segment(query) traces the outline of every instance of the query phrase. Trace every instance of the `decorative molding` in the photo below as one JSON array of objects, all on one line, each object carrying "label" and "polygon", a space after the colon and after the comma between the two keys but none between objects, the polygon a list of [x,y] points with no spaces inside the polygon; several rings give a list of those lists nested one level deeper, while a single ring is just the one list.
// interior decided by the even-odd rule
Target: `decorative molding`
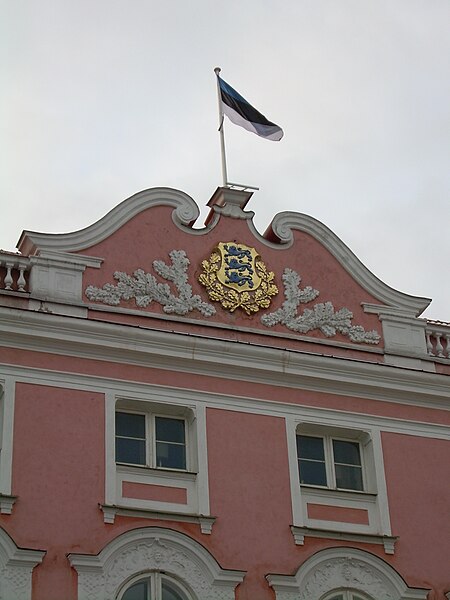
[{"label": "decorative molding", "polygon": [[39,249],[36,255],[29,257],[30,264],[33,264],[46,262],[58,267],[70,265],[75,270],[79,270],[84,271],[86,267],[99,269],[104,260],[103,258],[95,257],[79,254],[74,254],[67,252],[52,250],[45,250]]},{"label": "decorative molding", "polygon": [[[158,395],[160,401],[175,405],[182,398],[197,405],[197,417],[206,406],[239,412],[274,416],[284,418],[289,417],[294,423],[294,430],[298,421],[316,424],[318,420],[330,427],[343,427],[357,429],[370,428],[374,427],[387,432],[420,437],[428,437],[450,441],[450,426],[436,423],[381,416],[313,406],[301,405],[252,397],[207,392],[197,389],[172,387],[82,374],[73,374],[66,372],[58,372],[29,367],[2,365],[0,370],[22,382],[53,387],[95,391],[114,397],[119,393],[131,395],[135,398],[151,401],[153,396]],[[432,407],[442,409],[441,405]],[[208,510],[201,513],[207,514]],[[201,472],[199,468],[198,478]]]},{"label": "decorative molding", "polygon": [[32,572],[35,566],[41,563],[45,555],[44,551],[31,550],[18,548],[14,542],[4,530],[0,528],[0,600],[31,600],[32,594]]},{"label": "decorative molding", "polygon": [[389,564],[377,557],[367,552],[351,548],[332,548],[317,552],[303,563],[294,576],[270,575],[266,576],[270,586],[275,590],[276,600],[308,600],[321,598],[326,594],[334,590],[349,589],[362,592],[377,600],[425,600],[429,590],[408,587],[403,579]]},{"label": "decorative molding", "polygon": [[222,307],[233,313],[239,307],[248,315],[258,312],[262,308],[269,308],[272,297],[278,293],[278,289],[274,282],[275,274],[268,270],[255,249],[240,243],[230,242],[225,243],[221,242],[213,251],[209,259],[202,261],[203,272],[199,276],[198,280],[205,287],[210,299],[221,303]]},{"label": "decorative molding", "polygon": [[309,234],[319,242],[333,255],[352,277],[368,292],[380,301],[391,307],[396,307],[404,311],[403,314],[418,316],[429,306],[431,299],[409,295],[391,288],[375,276],[339,238],[325,225],[312,217],[300,213],[285,211],[276,215],[265,234],[266,239],[275,239],[282,244],[282,249],[292,245],[294,241],[294,230],[302,231]]},{"label": "decorative molding", "polygon": [[[228,340],[140,328],[133,328],[133,343],[130,347],[129,339],[124,333],[125,325],[78,319],[76,329],[73,318],[0,307],[0,331],[3,346],[50,353],[60,355],[111,361],[123,364],[149,366],[149,359],[153,368],[168,368],[182,372],[232,379],[240,378],[244,381],[275,385],[291,388],[331,393],[433,408],[449,409],[448,383],[446,375],[399,368],[380,364],[335,357],[330,357],[277,348],[265,347],[254,344],[243,344]],[[56,348],[55,339],[59,342]]]},{"label": "decorative molding", "polygon": [[17,496],[6,495],[0,493],[0,513],[3,514],[11,514],[12,512],[13,506],[17,500]]},{"label": "decorative molding", "polygon": [[377,535],[333,530],[308,527],[303,527],[291,526],[291,531],[296,545],[304,545],[306,537],[352,541],[360,543],[374,544],[383,545],[385,553],[391,555],[395,553],[395,544],[399,538],[397,536]]},{"label": "decorative molding", "polygon": [[145,308],[153,301],[159,303],[163,308],[164,312],[171,314],[185,315],[194,310],[198,310],[204,317],[209,317],[215,314],[216,310],[212,305],[202,301],[199,295],[192,295],[192,288],[188,281],[187,271],[190,263],[184,250],[173,250],[169,253],[172,263],[169,267],[164,261],[153,260],[153,267],[160,277],[173,283],[178,293],[177,297],[173,294],[168,283],[158,283],[154,275],[147,273],[142,269],[137,269],[132,276],[120,271],[114,272],[114,278],[119,282],[116,286],[107,282],[102,288],[88,286],[84,292],[89,299],[111,305],[119,305],[121,300],[129,300],[134,298],[138,307]]},{"label": "decorative molding", "polygon": [[243,210],[253,194],[253,192],[246,190],[235,189],[228,187],[218,187],[207,204],[215,214],[238,219],[249,220],[255,216],[253,211],[245,211]]},{"label": "decorative molding", "polygon": [[235,600],[235,588],[244,578],[246,572],[223,570],[209,552],[196,541],[183,534],[172,530],[154,527],[130,530],[111,541],[99,554],[94,556],[70,554],[68,558],[71,565],[78,572],[78,600],[108,600],[115,597],[125,582],[137,574],[153,571],[162,571],[177,578],[188,586],[198,600]]},{"label": "decorative molding", "polygon": [[213,525],[217,517],[192,514],[185,514],[177,512],[163,511],[159,510],[134,508],[120,505],[103,505],[99,504],[99,507],[102,511],[104,515],[104,522],[110,524],[114,524],[116,515],[149,519],[158,520],[163,520],[193,523],[198,524],[202,533],[207,535],[211,534]]},{"label": "decorative molding", "polygon": [[305,308],[302,314],[298,315],[298,308],[301,303],[305,304],[311,302],[319,295],[319,291],[309,286],[305,288],[300,288],[301,276],[292,269],[286,268],[282,276],[284,287],[284,294],[286,299],[283,303],[282,307],[271,313],[266,314],[261,317],[261,323],[269,328],[279,323],[296,332],[303,333],[318,329],[327,337],[332,337],[339,333],[346,336],[353,342],[357,343],[378,344],[381,336],[374,330],[367,332],[359,325],[352,325],[353,313],[347,308],[341,308],[336,312],[331,302],[315,304],[312,308]]},{"label": "decorative molding", "polygon": [[95,223],[83,229],[74,232],[63,234],[47,234],[29,231],[23,231],[17,245],[18,249],[25,255],[35,254],[38,249],[45,250],[54,250],[68,252],[74,252],[88,248],[99,243],[111,235],[138,214],[152,207],[161,206],[173,207],[172,219],[179,228],[194,234],[206,231],[192,230],[191,227],[198,217],[200,213],[197,205],[191,197],[182,191],[169,188],[160,187],[142,191],[123,201]]}]

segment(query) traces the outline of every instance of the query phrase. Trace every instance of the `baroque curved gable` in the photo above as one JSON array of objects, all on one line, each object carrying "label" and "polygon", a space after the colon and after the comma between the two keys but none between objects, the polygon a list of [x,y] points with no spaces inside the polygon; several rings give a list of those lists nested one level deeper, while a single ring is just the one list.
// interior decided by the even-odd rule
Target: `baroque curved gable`
[{"label": "baroque curved gable", "polygon": [[[330,338],[342,344],[356,344],[375,347],[383,341],[378,315],[387,311],[405,318],[417,317],[429,303],[427,299],[408,295],[390,288],[369,271],[340,239],[323,224],[309,216],[291,212],[278,213],[263,236],[257,232],[252,222],[253,212],[243,210],[252,193],[219,187],[209,203],[211,209],[205,228],[193,229],[200,210],[193,199],[183,192],[167,188],[155,188],[138,193],[124,201],[93,225],[79,231],[65,234],[44,234],[24,231],[17,247],[36,264],[35,275],[30,276],[32,286],[44,288],[52,278],[51,268],[77,271],[79,275],[72,287],[81,286],[74,299],[91,309],[147,316],[167,315],[192,319],[197,323],[253,331],[287,337],[306,336],[319,340]],[[67,299],[60,290],[48,293],[47,298]]]}]

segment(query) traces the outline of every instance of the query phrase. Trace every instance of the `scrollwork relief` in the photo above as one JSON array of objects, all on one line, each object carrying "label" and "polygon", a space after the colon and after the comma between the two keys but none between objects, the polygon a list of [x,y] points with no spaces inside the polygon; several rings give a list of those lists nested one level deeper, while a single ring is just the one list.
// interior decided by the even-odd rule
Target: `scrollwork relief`
[{"label": "scrollwork relief", "polygon": [[280,308],[271,313],[267,313],[261,317],[261,323],[267,327],[271,327],[280,324],[297,333],[307,333],[313,330],[319,330],[327,337],[332,337],[339,333],[348,337],[350,341],[357,343],[378,344],[381,336],[374,330],[366,332],[362,326],[352,324],[353,314],[348,308],[342,308],[336,311],[331,302],[317,303],[310,308],[306,308],[299,314],[299,304],[306,304],[314,300],[319,295],[319,291],[309,286],[300,288],[301,279],[300,275],[292,269],[286,268],[282,277],[284,289],[285,300]]},{"label": "scrollwork relief", "polygon": [[132,275],[119,271],[114,272],[114,277],[118,282],[117,286],[107,282],[102,288],[88,286],[85,291],[86,296],[91,300],[101,302],[109,305],[116,306],[123,300],[135,299],[136,305],[140,308],[146,308],[152,301],[160,304],[165,312],[169,314],[185,315],[194,310],[199,311],[204,317],[209,317],[215,314],[216,310],[212,305],[202,300],[199,295],[193,295],[191,286],[188,282],[188,269],[190,262],[184,250],[172,250],[169,254],[172,264],[168,265],[162,261],[153,260],[153,268],[162,279],[172,283],[177,293],[176,295],[169,284],[158,282],[154,275],[146,272],[142,269],[137,269]]},{"label": "scrollwork relief", "polygon": [[146,529],[129,531],[113,541],[97,556],[69,555],[70,564],[78,571],[78,600],[112,600],[134,576],[155,571],[160,571],[176,577],[191,591],[196,600],[235,600],[234,588],[242,579],[245,573],[222,570],[209,553],[195,541],[171,530],[159,529],[146,535]]}]

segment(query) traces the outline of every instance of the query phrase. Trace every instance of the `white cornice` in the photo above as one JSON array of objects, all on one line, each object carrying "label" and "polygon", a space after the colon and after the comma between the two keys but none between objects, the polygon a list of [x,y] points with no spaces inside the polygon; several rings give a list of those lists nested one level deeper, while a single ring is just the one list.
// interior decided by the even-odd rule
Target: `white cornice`
[{"label": "white cornice", "polygon": [[[387,416],[381,416],[367,413],[309,406],[307,399],[301,404],[276,400],[269,400],[234,394],[211,392],[183,387],[175,387],[168,385],[153,384],[96,375],[90,375],[23,366],[5,364],[0,366],[0,372],[14,381],[52,387],[74,389],[112,395],[114,398],[127,397],[153,403],[156,397],[162,403],[177,406],[190,406],[194,408],[203,405],[225,410],[293,419],[295,428],[297,424],[310,424],[314,426],[319,423],[326,427],[350,428],[365,431],[376,429],[393,433],[446,440],[450,441],[450,426],[437,423]],[[431,405],[431,408],[443,408],[438,405]]]},{"label": "white cornice", "polygon": [[160,187],[142,191],[123,201],[95,223],[78,231],[61,234],[48,234],[29,231],[23,231],[17,245],[18,249],[25,255],[35,254],[38,250],[73,252],[88,248],[100,242],[109,236],[139,213],[149,208],[162,205],[174,208],[172,217],[175,224],[182,229],[189,229],[199,216],[198,206],[190,196],[179,190],[168,188]]},{"label": "white cornice", "polygon": [[242,343],[226,340],[134,327],[42,313],[0,308],[1,345],[5,346],[72,356],[157,368],[278,386],[412,404],[449,408],[449,378],[444,375],[379,364]]},{"label": "white cornice", "polygon": [[400,308],[406,313],[412,316],[419,316],[432,301],[426,298],[409,295],[396,290],[387,285],[375,276],[340,239],[325,225],[312,217],[299,213],[286,211],[277,214],[274,218],[265,235],[279,240],[282,248],[293,244],[294,238],[294,230],[302,231],[309,234],[322,244],[339,262],[360,285],[372,295],[386,305]]}]

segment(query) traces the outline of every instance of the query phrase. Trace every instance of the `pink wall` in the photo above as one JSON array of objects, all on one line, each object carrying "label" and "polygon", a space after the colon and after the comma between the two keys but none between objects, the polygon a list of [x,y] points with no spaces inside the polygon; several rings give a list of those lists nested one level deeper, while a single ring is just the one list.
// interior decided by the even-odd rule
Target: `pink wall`
[{"label": "pink wall", "polygon": [[450,538],[450,445],[448,441],[388,433],[382,433],[385,468],[392,529],[394,534],[400,536],[393,561],[399,572],[407,575],[409,584],[433,588],[437,594],[436,598],[444,598],[444,592],[450,591],[450,557],[448,553],[448,546]]},{"label": "pink wall", "polygon": [[97,504],[104,499],[104,399],[102,395],[91,392],[24,384],[16,385],[12,492],[19,497],[11,517],[3,517],[1,524],[19,547],[47,550],[44,561],[33,573],[36,590],[33,600],[70,600],[75,597],[76,574],[68,567],[66,556],[67,552],[96,552],[100,522]]},{"label": "pink wall", "polygon": [[326,546],[356,546],[373,553],[390,563],[405,579],[410,586],[434,588],[436,599],[444,600],[443,592],[450,588],[445,551],[450,535],[448,520],[448,500],[450,496],[449,449],[443,441],[392,434],[383,434],[383,446],[393,534],[400,536],[394,557],[385,555],[382,547],[308,538],[304,546],[296,546],[289,528],[292,522],[285,424],[282,418],[215,409],[207,409],[208,462],[210,485],[211,514],[217,517],[211,536],[202,535],[197,525],[164,521],[150,521],[118,516],[114,525],[104,524],[102,514],[98,507],[104,497],[104,400],[102,395],[91,392],[18,383],[17,390],[14,438],[13,493],[19,497],[12,515],[0,517],[0,523],[19,546],[47,550],[44,562],[34,570],[34,600],[76,600],[76,574],[69,567],[66,557],[69,552],[96,554],[111,540],[131,528],[155,525],[172,528],[186,533],[207,547],[223,568],[247,570],[248,574],[238,593],[238,600],[273,600],[274,596],[263,577],[268,573],[292,574],[311,555]]},{"label": "pink wall", "polygon": [[[25,350],[0,348],[0,362],[47,369],[50,363],[56,371],[79,373],[83,375],[94,375],[127,381],[136,381],[166,386],[201,390],[214,393],[223,394],[230,386],[230,379],[200,375],[194,373],[174,372],[143,366],[121,364],[119,369],[117,364],[98,360],[69,357]],[[450,421],[449,411],[392,402],[382,402],[377,400],[297,389],[293,387],[278,387],[251,382],[239,381],[239,388],[233,388],[233,393],[242,397],[255,398],[268,401],[334,409],[364,414],[368,414],[448,425]]]},{"label": "pink wall", "polygon": [[148,500],[152,500],[180,504],[187,504],[187,490],[183,488],[155,485],[145,484],[123,481],[122,484],[122,493],[124,497]]}]

